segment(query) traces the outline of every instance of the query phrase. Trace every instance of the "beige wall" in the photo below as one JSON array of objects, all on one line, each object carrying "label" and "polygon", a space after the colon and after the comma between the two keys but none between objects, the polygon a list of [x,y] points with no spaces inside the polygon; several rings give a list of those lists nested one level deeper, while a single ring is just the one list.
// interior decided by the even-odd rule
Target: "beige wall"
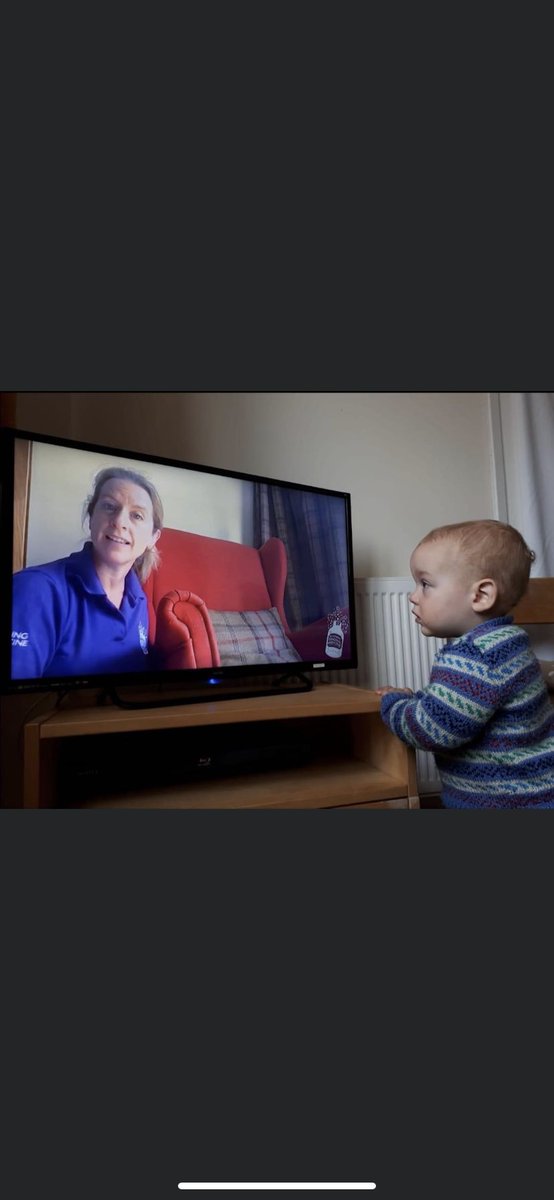
[{"label": "beige wall", "polygon": [[455,393],[159,393],[18,393],[17,400],[18,427],[154,454],[348,491],[352,494],[355,575],[405,575],[412,547],[435,524],[495,515],[489,422],[489,394],[485,392]]}]

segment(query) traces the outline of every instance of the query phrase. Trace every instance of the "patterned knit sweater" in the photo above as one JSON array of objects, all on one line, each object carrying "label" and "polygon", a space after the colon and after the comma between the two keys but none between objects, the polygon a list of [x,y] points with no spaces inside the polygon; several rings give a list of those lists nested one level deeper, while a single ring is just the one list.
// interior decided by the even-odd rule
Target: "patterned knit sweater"
[{"label": "patterned knit sweater", "polygon": [[436,655],[428,687],[409,697],[391,692],[381,698],[381,718],[400,739],[418,749],[433,751],[441,779],[443,805],[453,808],[554,808],[554,711],[537,660],[530,647],[528,635],[507,616],[487,621],[443,647]]}]

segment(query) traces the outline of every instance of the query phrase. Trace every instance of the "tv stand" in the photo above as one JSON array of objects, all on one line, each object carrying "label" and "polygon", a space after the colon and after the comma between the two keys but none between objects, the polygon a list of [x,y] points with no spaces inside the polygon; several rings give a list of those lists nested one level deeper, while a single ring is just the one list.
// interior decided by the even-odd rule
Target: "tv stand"
[{"label": "tv stand", "polygon": [[[414,751],[397,739],[381,721],[379,697],[372,691],[338,684],[321,684],[308,691],[250,697],[127,712],[110,705],[84,707],[82,702],[31,718],[24,727],[24,807],[41,807],[198,808],[419,808]],[[123,753],[124,739],[134,747],[132,753]],[[120,735],[119,747],[113,743],[113,736]],[[134,764],[134,775],[124,764]]]}]

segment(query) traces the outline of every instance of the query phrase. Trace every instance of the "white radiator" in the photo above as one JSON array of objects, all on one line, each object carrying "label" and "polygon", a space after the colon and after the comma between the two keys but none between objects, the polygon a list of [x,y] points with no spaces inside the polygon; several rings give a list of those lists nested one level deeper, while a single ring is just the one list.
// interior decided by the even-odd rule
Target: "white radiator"
[{"label": "white radiator", "polygon": [[[414,586],[411,577],[356,578],[355,588],[359,667],[355,671],[322,672],[323,678],[331,682],[339,682],[361,687],[374,688],[386,685],[411,687],[414,691],[428,684],[433,659],[438,649],[445,644],[445,640],[423,636],[414,621],[408,598]],[[419,793],[440,791],[440,779],[431,753],[416,751]]]}]

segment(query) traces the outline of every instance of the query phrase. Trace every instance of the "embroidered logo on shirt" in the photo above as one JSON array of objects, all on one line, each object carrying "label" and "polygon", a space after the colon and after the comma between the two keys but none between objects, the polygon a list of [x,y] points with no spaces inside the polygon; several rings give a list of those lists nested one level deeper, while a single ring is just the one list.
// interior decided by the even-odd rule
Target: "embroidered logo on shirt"
[{"label": "embroidered logo on shirt", "polygon": [[139,630],[139,639],[141,648],[144,654],[148,654],[148,635],[146,627],[141,623],[139,623],[138,632]]},{"label": "embroidered logo on shirt", "polygon": [[29,635],[27,631],[21,632],[16,631],[12,631],[12,647],[27,647],[29,643]]}]

